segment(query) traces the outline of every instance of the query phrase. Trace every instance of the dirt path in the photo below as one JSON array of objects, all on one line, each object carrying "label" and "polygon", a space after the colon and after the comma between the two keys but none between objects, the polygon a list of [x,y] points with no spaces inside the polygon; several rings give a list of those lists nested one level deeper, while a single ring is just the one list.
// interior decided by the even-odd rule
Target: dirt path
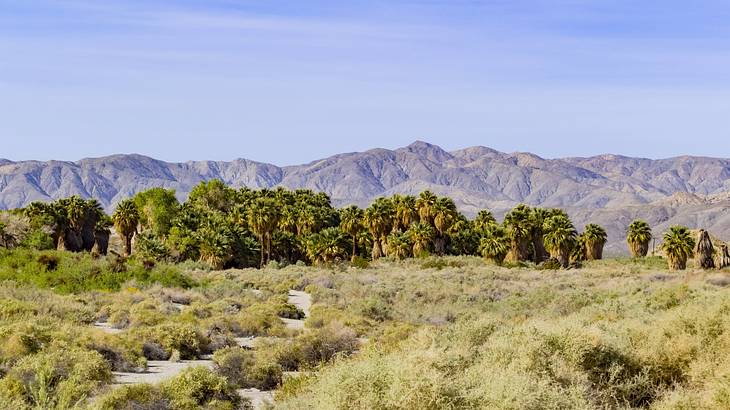
[{"label": "dirt path", "polygon": [[[188,367],[203,366],[212,369],[215,363],[211,360],[189,360],[180,362],[160,361],[148,361],[148,371],[141,373],[114,372],[115,381],[113,386],[117,387],[125,385],[146,383],[156,384],[174,377]],[[267,403],[273,403],[273,391],[261,391],[257,389],[239,389],[238,393],[242,397],[250,399],[255,410],[261,408]],[[309,317],[312,303],[310,294],[300,291],[290,290],[288,296],[288,302],[304,312],[305,317]],[[300,320],[281,318],[289,329],[304,329],[304,320]],[[256,337],[236,338],[238,345],[251,349],[255,348]],[[107,323],[98,322],[93,325],[103,331],[110,333],[118,333],[122,329],[116,329]]]},{"label": "dirt path", "polygon": [[181,362],[161,361],[148,361],[148,368],[146,372],[140,373],[114,372],[115,381],[113,386],[117,386],[146,383],[154,384],[159,383],[175,376],[187,368],[192,367],[201,366],[209,368],[213,368],[213,360],[186,360]]},{"label": "dirt path", "polygon": [[[288,302],[304,312],[305,318],[310,316],[310,309],[312,304],[311,299],[311,295],[302,291],[290,290],[288,294]],[[280,318],[285,324],[287,328],[291,329],[300,330],[304,329],[304,320],[299,319],[299,320],[294,319]]]},{"label": "dirt path", "polygon": [[288,302],[292,304],[303,311],[306,317],[310,317],[310,310],[312,303],[311,299],[311,295],[307,293],[302,291],[290,290],[288,296]]},{"label": "dirt path", "polygon": [[112,334],[116,334],[122,332],[122,329],[118,329],[113,327],[112,325],[107,322],[96,322],[92,325],[96,328],[106,333]]},{"label": "dirt path", "polygon": [[255,388],[248,389],[240,389],[236,391],[242,398],[246,398],[250,400],[253,408],[256,409],[261,409],[266,403],[273,404],[274,402],[274,398],[273,391],[261,391]]}]

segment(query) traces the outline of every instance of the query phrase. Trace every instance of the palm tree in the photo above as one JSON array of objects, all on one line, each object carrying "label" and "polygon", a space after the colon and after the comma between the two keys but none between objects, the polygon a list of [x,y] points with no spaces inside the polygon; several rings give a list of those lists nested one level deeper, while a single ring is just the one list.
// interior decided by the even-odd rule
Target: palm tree
[{"label": "palm tree", "polygon": [[[108,218],[99,202],[95,199],[89,199],[84,202],[85,214],[82,221],[80,234],[82,242],[82,248],[86,251],[92,251],[96,244],[98,233],[105,236],[105,231],[102,226],[102,231],[97,232],[97,229],[104,218]],[[111,223],[107,225],[107,230],[111,224]]]},{"label": "palm tree", "polygon": [[229,235],[219,227],[214,225],[210,226],[206,226],[196,232],[199,240],[200,247],[199,249],[201,261],[208,263],[214,269],[218,270],[223,268],[227,262],[231,259],[232,241]]},{"label": "palm tree", "polygon": [[454,203],[450,198],[444,197],[439,197],[431,209],[431,214],[433,217],[433,225],[436,230],[436,234],[434,238],[434,245],[435,251],[439,254],[444,254],[446,243],[446,236],[447,232],[453,223],[457,213],[456,207]]},{"label": "palm tree", "polygon": [[303,207],[298,210],[296,226],[297,226],[297,236],[303,236],[313,232],[317,223],[316,211],[314,207],[308,205]]},{"label": "palm tree", "polygon": [[525,204],[518,205],[505,215],[504,223],[510,242],[510,249],[508,253],[508,258],[515,262],[526,261],[529,257],[529,247],[531,240],[531,231],[532,227],[530,218],[531,212],[530,208]]},{"label": "palm tree", "polygon": [[575,246],[574,246],[570,256],[570,260],[574,262],[581,262],[586,260],[588,253],[586,242],[586,237],[585,233],[582,233],[577,236]]},{"label": "palm tree", "polygon": [[139,213],[133,200],[129,199],[120,202],[117,207],[112,217],[116,232],[121,236],[124,243],[124,255],[127,256],[131,255],[132,251],[132,240],[137,231],[137,227],[139,222]]},{"label": "palm tree", "polygon": [[97,222],[94,228],[94,244],[92,248],[92,251],[99,255],[106,255],[108,251],[109,239],[111,234],[110,227],[114,224],[111,218],[104,213]]},{"label": "palm tree", "polygon": [[425,223],[432,224],[433,220],[433,214],[432,209],[438,199],[437,196],[427,189],[426,191],[421,192],[416,202],[416,206],[419,215],[420,221]]},{"label": "palm tree", "polygon": [[260,252],[260,266],[262,267],[269,261],[271,254],[271,239],[274,231],[278,223],[279,215],[278,207],[276,202],[273,198],[265,197],[260,197],[253,201],[248,209],[248,224],[250,229],[259,238]]},{"label": "palm tree", "polygon": [[585,255],[587,260],[598,260],[602,259],[603,248],[607,240],[607,234],[604,228],[596,224],[589,224],[585,226],[584,232],[582,235],[584,241],[586,254]]},{"label": "palm tree", "polygon": [[533,208],[530,212],[530,231],[533,248],[532,257],[533,262],[538,263],[542,262],[547,259],[548,255],[544,245],[544,237],[543,226],[546,219],[553,215],[553,211],[543,208]]},{"label": "palm tree", "polygon": [[406,230],[419,219],[418,211],[416,205],[416,198],[409,195],[404,196],[398,195],[393,195],[392,200],[395,210],[395,215],[393,227],[394,230]]},{"label": "palm tree", "polygon": [[364,228],[363,222],[364,214],[363,210],[354,205],[352,205],[345,208],[340,211],[340,229],[347,234],[351,236],[352,240],[352,247],[351,260],[354,260],[357,253],[357,239],[358,235]]},{"label": "palm tree", "polygon": [[487,231],[491,226],[497,224],[496,220],[493,215],[490,211],[485,209],[486,210],[480,210],[475,218],[473,222],[473,228],[478,232],[482,233]]},{"label": "palm tree", "polygon": [[711,269],[715,267],[713,256],[714,256],[714,247],[708,232],[703,229],[700,229],[696,246],[694,248],[694,256],[696,267],[703,269]]},{"label": "palm tree", "polygon": [[279,221],[279,230],[297,234],[297,229],[298,211],[294,205],[286,205],[281,209],[281,213]]},{"label": "palm tree", "polygon": [[85,201],[78,196],[76,195],[67,198],[66,205],[66,211],[70,227],[76,232],[80,232],[86,213],[86,205]]},{"label": "palm tree", "polygon": [[347,247],[346,239],[342,232],[337,227],[329,227],[308,236],[306,243],[308,256],[314,263],[321,264],[328,264],[336,261],[337,259],[345,256]]},{"label": "palm tree", "polygon": [[412,253],[416,257],[420,257],[425,255],[429,250],[435,233],[433,228],[428,224],[421,222],[417,222],[411,226],[407,232],[413,243]]},{"label": "palm tree", "polygon": [[382,197],[377,199],[365,210],[364,217],[365,225],[371,233],[373,240],[372,259],[374,260],[383,256],[383,249],[387,246],[386,239],[387,234],[391,229],[393,217],[393,212],[392,205],[388,199]]},{"label": "palm tree", "polygon": [[502,264],[510,248],[510,241],[506,230],[501,226],[494,224],[487,227],[487,228],[479,244],[479,251],[484,258],[498,265]]},{"label": "palm tree", "polygon": [[478,253],[479,242],[481,238],[482,234],[474,229],[474,223],[459,213],[457,213],[455,219],[447,233],[449,244],[447,251],[449,254],[460,255],[474,255]]},{"label": "palm tree", "polygon": [[551,256],[557,259],[563,268],[567,268],[569,265],[571,252],[577,244],[577,232],[569,218],[563,215],[556,215],[548,218],[544,223],[543,229],[545,233],[544,238],[545,247],[550,252]]},{"label": "palm tree", "polygon": [[715,265],[717,269],[721,269],[730,266],[730,252],[726,243],[721,243],[720,248],[717,254],[716,259]]},{"label": "palm tree", "polygon": [[670,270],[681,270],[685,269],[687,260],[692,253],[694,245],[694,241],[688,228],[683,226],[673,226],[664,234],[663,239],[662,248],[668,260],[668,265]]},{"label": "palm tree", "polygon": [[410,236],[406,233],[396,232],[392,232],[388,237],[387,241],[388,251],[388,255],[393,257],[398,260],[406,259],[410,254],[412,245],[411,244]]},{"label": "palm tree", "polygon": [[648,245],[652,238],[652,234],[650,226],[645,221],[637,219],[629,225],[627,235],[627,243],[632,255],[634,258],[645,257],[648,252]]}]

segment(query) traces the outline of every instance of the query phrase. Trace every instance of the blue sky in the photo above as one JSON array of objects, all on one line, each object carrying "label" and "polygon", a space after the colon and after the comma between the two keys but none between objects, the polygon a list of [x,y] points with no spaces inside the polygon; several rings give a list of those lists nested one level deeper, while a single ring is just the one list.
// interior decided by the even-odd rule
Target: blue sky
[{"label": "blue sky", "polygon": [[730,157],[730,2],[723,0],[595,0],[471,0],[278,1],[190,0],[0,0],[0,158],[73,160],[90,156],[136,152],[168,160],[249,158],[283,165],[301,163],[335,153],[379,147],[395,148],[421,138],[450,150],[479,144],[505,151],[530,151],[546,157],[616,153],[657,158],[685,154]]}]

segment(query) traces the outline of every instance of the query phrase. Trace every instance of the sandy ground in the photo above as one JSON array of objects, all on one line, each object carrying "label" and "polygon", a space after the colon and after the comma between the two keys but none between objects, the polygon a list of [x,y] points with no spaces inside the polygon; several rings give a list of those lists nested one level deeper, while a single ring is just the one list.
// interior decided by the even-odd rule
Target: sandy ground
[{"label": "sandy ground", "polygon": [[132,384],[146,383],[155,384],[173,377],[188,367],[203,366],[211,369],[213,366],[213,360],[187,360],[178,362],[164,361],[148,361],[148,368],[146,372],[140,373],[114,372],[115,380],[114,386],[118,386]]},{"label": "sandy ground", "polygon": [[261,391],[252,387],[251,389],[240,389],[236,391],[241,397],[250,399],[254,409],[260,409],[267,403],[274,403],[273,391]]},{"label": "sandy ground", "polygon": [[311,299],[311,295],[305,292],[301,291],[290,290],[288,296],[288,301],[295,306],[303,311],[306,317],[310,317],[310,309],[312,304]]},{"label": "sandy ground", "polygon": [[[162,382],[175,376],[188,367],[202,366],[211,368],[215,365],[212,360],[190,360],[181,362],[159,361],[148,361],[148,371],[140,373],[114,372],[115,382],[114,387],[132,384],[147,383],[154,384]],[[273,403],[273,391],[261,391],[257,389],[241,389],[237,391],[242,397],[250,399],[255,409],[262,408],[265,403]],[[304,312],[306,317],[310,315],[311,301],[311,295],[301,291],[291,290],[288,296],[288,301]],[[239,346],[254,349],[257,337],[241,337],[235,339]],[[304,320],[299,320],[280,318],[289,329],[304,329]],[[121,331],[104,322],[96,322],[94,326],[108,333],[117,333]],[[297,377],[299,372],[286,372],[286,377]],[[177,308],[183,310],[183,306]]]},{"label": "sandy ground", "polygon": [[122,329],[119,329],[112,327],[112,325],[107,322],[96,322],[95,324],[94,322],[94,327],[107,333],[114,334],[122,332]]},{"label": "sandy ground", "polygon": [[[301,291],[290,290],[288,296],[288,302],[292,304],[305,313],[305,317],[309,317],[311,305],[311,296],[305,292]],[[304,320],[300,320],[281,318],[281,319],[285,324],[287,328],[297,330],[304,330]]]},{"label": "sandy ground", "polygon": [[234,338],[234,339],[238,345],[238,346],[243,347],[249,349],[255,349],[256,345],[256,342],[257,338],[253,336],[249,337],[240,337]]}]

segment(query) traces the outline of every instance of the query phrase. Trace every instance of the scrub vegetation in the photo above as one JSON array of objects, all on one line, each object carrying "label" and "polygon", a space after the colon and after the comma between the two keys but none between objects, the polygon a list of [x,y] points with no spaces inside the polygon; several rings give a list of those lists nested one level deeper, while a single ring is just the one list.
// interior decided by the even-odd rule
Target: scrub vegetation
[{"label": "scrub vegetation", "polygon": [[[486,209],[471,220],[458,213],[451,200],[428,193],[379,199],[367,208],[333,208],[325,195],[306,191],[232,189],[216,181],[201,184],[182,205],[171,190],[153,189],[122,203],[110,217],[92,201],[76,197],[0,214],[0,409],[234,409],[251,407],[244,390],[274,391],[275,407],[289,409],[573,409],[710,409],[730,407],[730,303],[727,247],[703,230],[698,234],[680,226],[656,236],[642,220],[627,226],[627,247],[633,257],[602,259],[606,233],[599,225],[588,225],[581,233],[562,210],[517,206],[499,223]],[[205,360],[211,365],[188,368],[156,384],[117,384],[117,374],[142,373],[153,363]],[[307,314],[287,298],[291,290],[307,292],[314,302]],[[653,236],[662,237],[661,255],[647,256]],[[289,327],[284,320],[304,319],[304,329]]]}]

